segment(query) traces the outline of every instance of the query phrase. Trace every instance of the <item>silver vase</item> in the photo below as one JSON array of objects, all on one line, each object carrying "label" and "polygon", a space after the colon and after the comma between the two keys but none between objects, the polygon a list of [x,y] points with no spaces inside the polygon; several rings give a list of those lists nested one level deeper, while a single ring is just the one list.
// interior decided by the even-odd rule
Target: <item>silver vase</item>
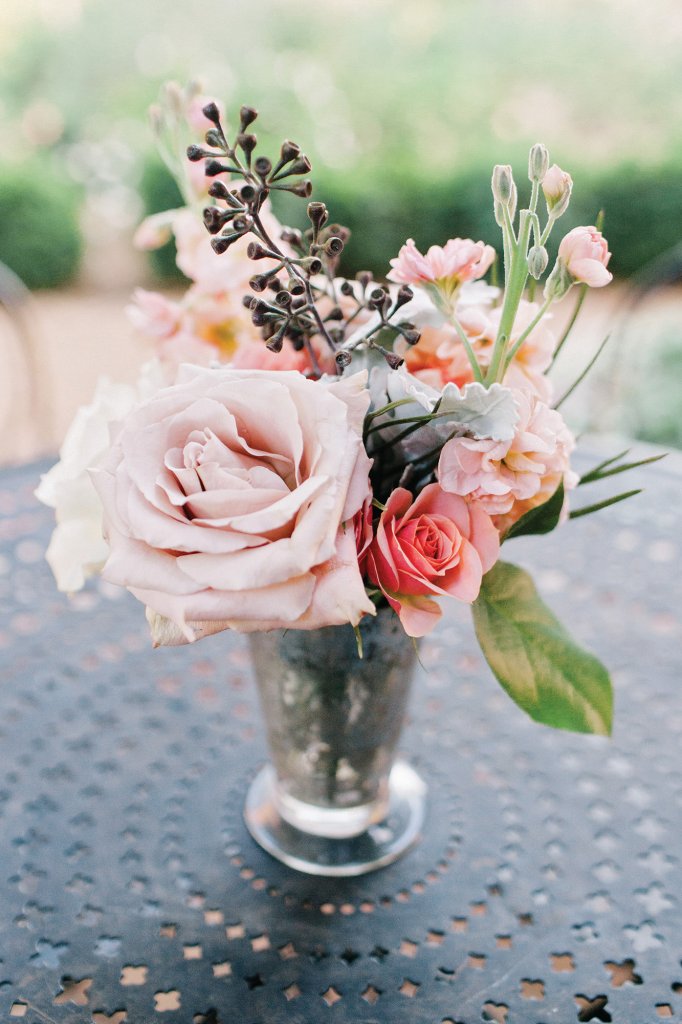
[{"label": "silver vase", "polygon": [[403,724],[416,657],[413,641],[405,635],[395,614],[387,607],[361,623],[362,659],[352,627],[329,627],[313,631],[271,631],[249,635],[253,666],[259,689],[272,760],[259,772],[247,795],[244,818],[252,835],[267,851],[290,866],[312,874],[342,876],[359,875],[397,860],[419,837],[424,817],[425,787],[415,770],[402,760],[395,761],[395,752]]}]

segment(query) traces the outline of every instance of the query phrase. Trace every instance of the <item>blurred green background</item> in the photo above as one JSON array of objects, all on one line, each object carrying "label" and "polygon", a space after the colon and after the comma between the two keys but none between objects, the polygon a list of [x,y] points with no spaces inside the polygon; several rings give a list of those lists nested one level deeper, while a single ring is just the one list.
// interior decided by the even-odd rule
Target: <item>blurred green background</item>
[{"label": "blurred green background", "polygon": [[[497,242],[489,188],[491,164],[512,162],[524,181],[528,146],[544,140],[553,158],[575,178],[574,200],[562,227],[591,222],[603,207],[615,274],[646,289],[652,281],[678,282],[682,265],[682,6],[678,0],[575,0],[563,6],[528,0],[204,0],[190,5],[154,0],[3,0],[0,10],[0,257],[34,289],[73,282],[125,289],[145,271],[131,256],[131,234],[144,213],[177,204],[174,186],[154,153],[145,113],[164,80],[199,77],[234,113],[244,101],[260,108],[259,136],[275,150],[284,135],[297,140],[313,160],[315,193],[354,234],[344,270],[366,267],[380,274],[408,235],[424,246],[457,234]],[[650,360],[680,365],[681,331],[678,305],[649,347]],[[670,415],[664,428],[649,424],[645,412],[615,425],[657,439],[682,443],[681,415]],[[154,259],[156,279],[174,279],[172,252]],[[289,222],[301,214],[287,206],[280,213]]]}]

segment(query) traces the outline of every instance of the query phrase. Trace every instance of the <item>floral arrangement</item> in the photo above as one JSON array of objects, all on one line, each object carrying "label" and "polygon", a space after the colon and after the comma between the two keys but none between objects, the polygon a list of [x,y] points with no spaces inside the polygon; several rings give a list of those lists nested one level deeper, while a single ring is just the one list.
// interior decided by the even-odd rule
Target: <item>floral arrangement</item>
[{"label": "floral arrangement", "polygon": [[[610,252],[598,226],[577,227],[564,236],[550,270],[546,243],[571,201],[572,181],[539,144],[529,151],[529,204],[520,210],[511,166],[496,166],[491,179],[495,218],[502,235],[503,288],[484,281],[499,259],[490,244],[455,237],[422,253],[410,238],[391,261],[385,284],[362,272],[350,281],[338,274],[349,231],[331,221],[323,202],[307,201],[307,229],[282,228],[268,202],[280,190],[310,200],[309,161],[298,145],[286,140],[275,160],[256,154],[255,109],[242,107],[237,128],[229,133],[219,105],[194,86],[184,90],[169,84],[152,116],[162,153],[181,186],[186,206],[148,219],[138,232],[137,243],[150,249],[174,235],[179,266],[192,283],[178,302],[139,289],[129,310],[132,323],[157,346],[136,387],[101,383],[91,405],[80,410],[63,446],[60,462],[43,478],[37,494],[58,513],[48,557],[61,590],[76,591],[94,571],[131,591],[146,607],[154,644],[185,644],[217,632],[354,626],[388,603],[411,638],[429,634],[454,599],[471,605],[481,649],[502,686],[535,719],[559,727],[607,734],[611,727],[611,686],[605,667],[575,644],[540,599],[528,574],[500,558],[501,546],[520,534],[540,534],[637,492],[573,508],[576,488],[635,466],[616,455],[580,478],[570,465],[574,442],[547,374],[572,329],[587,288],[608,285]],[[568,332],[556,338],[550,308],[572,291],[578,299]]]}]

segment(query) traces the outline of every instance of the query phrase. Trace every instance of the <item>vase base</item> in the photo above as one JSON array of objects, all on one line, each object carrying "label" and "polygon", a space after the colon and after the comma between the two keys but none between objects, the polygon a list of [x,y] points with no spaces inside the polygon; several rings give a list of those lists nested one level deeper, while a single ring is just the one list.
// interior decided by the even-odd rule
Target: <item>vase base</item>
[{"label": "vase base", "polygon": [[258,773],[247,793],[244,811],[245,822],[251,835],[264,850],[289,867],[307,874],[329,877],[354,877],[379,869],[395,861],[419,840],[424,820],[426,803],[426,785],[418,774],[406,761],[397,760],[389,777],[388,811],[383,820],[372,825],[364,832],[348,838],[329,838],[304,832],[289,823],[281,814],[276,804],[274,770],[267,764]]}]

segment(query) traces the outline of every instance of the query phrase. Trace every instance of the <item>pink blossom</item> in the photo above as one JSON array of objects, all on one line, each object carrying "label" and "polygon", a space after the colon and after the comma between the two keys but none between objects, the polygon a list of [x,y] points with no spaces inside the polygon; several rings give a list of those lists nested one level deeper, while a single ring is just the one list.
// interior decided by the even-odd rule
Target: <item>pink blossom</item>
[{"label": "pink blossom", "polygon": [[404,488],[396,488],[388,499],[367,557],[367,571],[370,581],[379,586],[391,606],[396,611],[407,634],[414,637],[425,635],[434,628],[443,613],[433,596],[450,596],[471,604],[478,595],[483,574],[496,562],[499,552],[499,536],[489,517],[480,505],[444,492],[437,483],[424,488],[416,499]]},{"label": "pink blossom", "polygon": [[120,425],[110,448],[92,478],[104,506],[105,534],[112,550],[102,574],[109,581],[126,587],[149,608],[156,643],[185,643],[230,627],[243,632],[277,628],[311,629],[350,622],[375,612],[362,583],[352,521],[370,493],[368,474],[371,463],[362,444],[362,428],[369,401],[364,372],[332,381],[311,381],[297,373],[185,367],[174,387],[163,389],[129,414]]},{"label": "pink blossom", "polygon": [[399,283],[420,285],[427,283],[457,285],[480,278],[487,272],[495,257],[495,252],[492,247],[469,239],[454,238],[447,241],[445,247],[431,246],[425,255],[418,250],[413,239],[408,239],[406,243],[400,250],[398,257],[390,261],[392,268],[388,275],[389,280]]},{"label": "pink blossom", "polygon": [[134,291],[132,303],[125,309],[130,321],[136,329],[152,338],[161,339],[168,338],[177,331],[181,324],[183,312],[181,304],[171,300],[161,294],[139,288]]},{"label": "pink blossom", "polygon": [[570,455],[575,445],[574,438],[558,412],[550,408],[529,391],[519,390],[514,394],[519,417],[514,438],[506,442],[464,437],[453,438],[442,448],[437,474],[441,486],[445,491],[478,501],[489,514],[495,517],[495,525],[503,531],[531,508],[541,504],[553,494],[562,479],[567,490],[576,485],[578,476],[570,470]]},{"label": "pink blossom", "polygon": [[568,204],[573,186],[572,178],[569,173],[562,170],[557,164],[553,164],[547,171],[542,181],[542,188],[549,210],[556,209],[560,211],[558,215],[564,212]]},{"label": "pink blossom", "polygon": [[611,255],[606,240],[594,226],[584,226],[575,228],[564,237],[559,245],[558,257],[565,265],[573,280],[595,287],[606,286],[612,279],[612,274],[606,269]]}]

